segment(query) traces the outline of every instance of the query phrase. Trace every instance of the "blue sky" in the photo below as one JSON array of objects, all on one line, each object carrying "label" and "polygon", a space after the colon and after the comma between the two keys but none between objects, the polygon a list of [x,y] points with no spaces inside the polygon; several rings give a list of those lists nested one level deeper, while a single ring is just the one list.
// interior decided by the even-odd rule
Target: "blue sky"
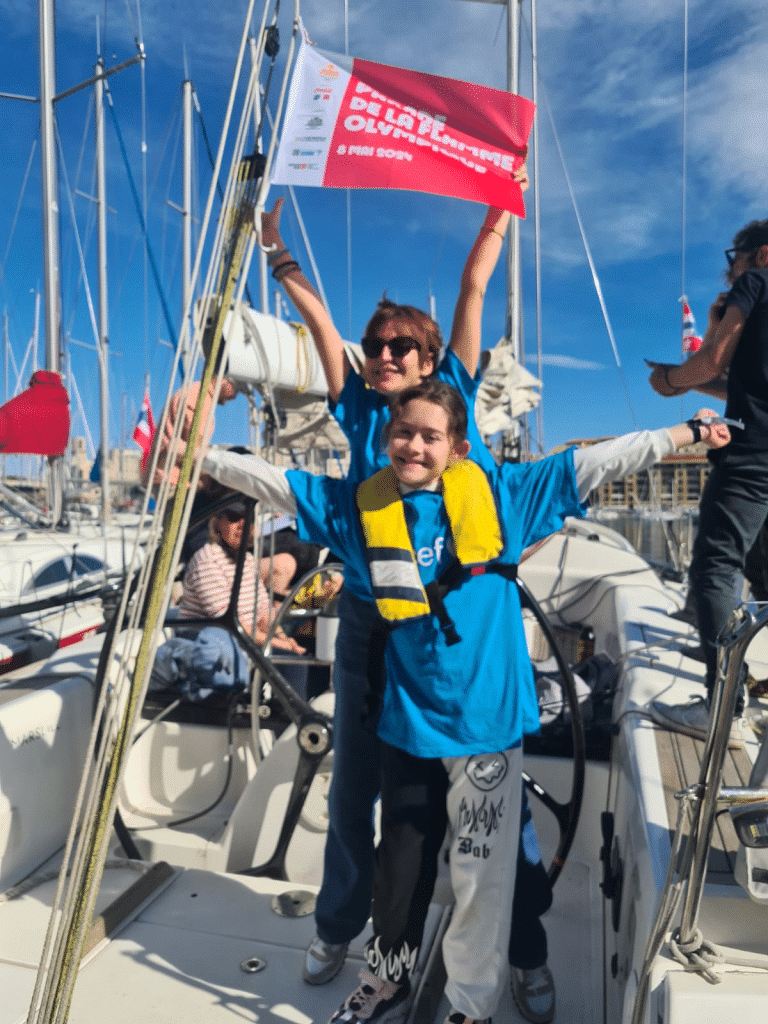
[{"label": "blue sky", "polygon": [[[689,1],[685,282],[682,277],[684,0],[548,0],[539,4],[540,170],[544,376],[544,448],[576,436],[595,436],[676,421],[704,404],[694,397],[664,401],[649,390],[643,356],[676,360],[680,344],[680,296],[684,287],[701,333],[705,329],[708,306],[722,286],[723,253],[736,230],[750,219],[767,216],[765,143],[768,84],[768,29],[763,0]],[[150,239],[177,328],[179,319],[180,217],[167,202],[181,202],[179,131],[181,83],[186,74],[193,80],[211,143],[216,145],[246,8],[244,0],[216,6],[197,0],[147,0],[137,14],[136,0],[60,0],[57,9],[59,92],[88,77],[97,56],[97,25],[107,66],[132,56],[140,22],[146,53],[146,168]],[[431,286],[444,332],[449,330],[461,268],[484,211],[474,204],[411,193],[355,191],[352,196],[352,291],[347,284],[346,196],[341,192],[299,189],[299,199],[333,315],[343,334],[357,339],[383,291],[398,300],[426,307]],[[503,88],[506,76],[505,8],[493,2],[348,0],[350,54]],[[146,285],[139,229],[113,127],[108,122],[109,283],[112,401],[110,444],[120,440],[122,394],[126,394],[129,436],[147,372],[154,406],[161,406],[172,362],[152,280]],[[37,129],[37,107],[30,103],[0,99],[4,197],[0,209],[0,298],[16,362],[20,364],[34,327],[34,291],[42,285],[38,148],[22,195],[21,190]],[[4,41],[0,92],[37,96],[37,16],[28,0],[0,0],[0,32]],[[68,188],[92,195],[92,115],[86,93],[61,102],[58,115]],[[78,341],[93,345],[86,293],[81,280],[67,191],[62,185],[62,282],[64,327]],[[141,184],[141,71],[134,66],[109,83],[133,173]],[[344,51],[344,0],[304,0],[301,12],[312,39],[325,50]],[[95,353],[72,344],[71,364],[95,443],[99,441]],[[550,110],[607,307],[623,369],[617,369],[549,121]],[[523,297],[527,352],[535,350],[532,198],[529,192],[529,218],[522,227]],[[91,203],[75,193],[71,195],[94,304],[97,292]],[[494,345],[504,330],[504,280],[499,267],[485,300],[484,345]],[[246,441],[245,402],[240,399],[220,412],[215,439],[237,444]],[[202,206],[209,182],[206,153],[198,140],[195,155]],[[287,48],[293,4],[282,0],[282,60]],[[521,92],[530,96],[530,60],[523,55]],[[293,217],[285,216],[285,239],[298,238]],[[84,433],[76,415],[74,433]]]}]

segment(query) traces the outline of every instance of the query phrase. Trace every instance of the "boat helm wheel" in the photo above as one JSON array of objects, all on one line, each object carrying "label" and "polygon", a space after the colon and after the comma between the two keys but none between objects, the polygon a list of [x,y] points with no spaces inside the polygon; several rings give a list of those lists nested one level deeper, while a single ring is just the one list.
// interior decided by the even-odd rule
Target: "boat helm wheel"
[{"label": "boat helm wheel", "polygon": [[549,881],[554,884],[562,869],[575,836],[582,802],[585,778],[586,750],[583,722],[573,673],[564,655],[546,616],[524,582],[518,576],[517,581],[522,607],[531,611],[548,642],[557,663],[570,714],[573,753],[570,795],[567,801],[558,801],[524,771],[523,778],[525,785],[555,817],[559,828],[559,842],[548,870]]},{"label": "boat helm wheel", "polygon": [[313,755],[324,755],[331,747],[331,737],[327,724],[323,719],[319,721],[306,724],[299,730],[298,742],[301,749]]}]

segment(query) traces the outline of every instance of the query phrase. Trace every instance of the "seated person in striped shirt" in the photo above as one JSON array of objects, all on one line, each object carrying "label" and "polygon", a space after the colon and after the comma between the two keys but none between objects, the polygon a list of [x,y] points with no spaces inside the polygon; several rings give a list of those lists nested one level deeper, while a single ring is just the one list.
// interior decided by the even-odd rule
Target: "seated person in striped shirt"
[{"label": "seated person in striped shirt", "polygon": [[[235,573],[236,562],[244,528],[245,504],[237,503],[212,516],[209,521],[209,541],[192,556],[186,570],[183,581],[183,594],[179,608],[180,618],[217,617],[222,615],[229,605]],[[261,645],[265,641],[270,620],[269,600],[265,588],[259,582],[258,589],[253,554],[247,552],[238,603],[238,615],[246,631]],[[298,654],[305,653],[304,648],[279,629],[272,641],[272,649]],[[256,620],[254,625],[254,608],[256,606]]]}]

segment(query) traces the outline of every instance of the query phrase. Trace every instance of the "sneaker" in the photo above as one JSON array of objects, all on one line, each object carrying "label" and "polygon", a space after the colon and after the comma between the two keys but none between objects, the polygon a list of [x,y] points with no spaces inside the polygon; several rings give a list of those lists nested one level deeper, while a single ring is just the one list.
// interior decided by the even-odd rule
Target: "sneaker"
[{"label": "sneaker", "polygon": [[309,984],[317,985],[324,984],[336,976],[345,962],[349,943],[332,944],[326,943],[316,935],[308,947],[303,968],[303,979]]},{"label": "sneaker", "polygon": [[445,1019],[444,1024],[491,1024],[491,1018],[479,1019],[470,1018],[458,1011],[452,1011]]},{"label": "sneaker", "polygon": [[[686,704],[668,705],[658,701],[652,701],[650,712],[652,719],[668,730],[682,733],[701,740],[706,740],[709,730],[710,711],[705,697],[696,695]],[[727,745],[731,749],[743,748],[744,740],[739,721],[734,718]]]},{"label": "sneaker", "polygon": [[510,966],[512,995],[519,1011],[525,1019],[535,1024],[547,1024],[553,1019],[555,1011],[555,988],[552,974],[546,963],[540,967],[529,970],[525,970]]},{"label": "sneaker", "polygon": [[329,1024],[358,1024],[370,1021],[384,1021],[392,1010],[404,1001],[410,993],[410,982],[406,980],[405,984],[397,985],[390,981],[386,981],[365,970],[360,971],[360,985],[345,1001],[330,1019]]}]

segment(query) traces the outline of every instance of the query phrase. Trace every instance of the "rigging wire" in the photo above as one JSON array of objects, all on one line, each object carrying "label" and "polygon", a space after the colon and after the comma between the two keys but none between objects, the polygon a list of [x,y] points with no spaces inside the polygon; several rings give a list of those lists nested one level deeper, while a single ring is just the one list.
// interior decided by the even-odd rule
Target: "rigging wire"
[{"label": "rigging wire", "polygon": [[[142,207],[145,225],[148,217],[147,160],[147,99],[145,62],[142,60],[140,70],[141,114],[141,167],[142,189]],[[149,298],[149,282],[148,273],[149,253],[145,245],[144,250],[144,301],[145,365],[145,372],[149,371],[149,322],[148,318]],[[139,22],[139,34],[138,38],[143,52],[143,38],[142,34],[140,0],[137,0],[137,15]],[[108,102],[112,111],[111,98],[107,89]],[[174,336],[173,330],[169,328],[172,340]]]},{"label": "rigging wire", "polygon": [[37,146],[36,138],[33,142],[25,171],[17,204],[11,225],[8,241],[0,269],[0,281],[4,280],[6,265],[21,209],[25,192],[32,166],[35,153]]},{"label": "rigging wire", "polygon": [[[631,400],[603,293],[580,213],[570,176],[568,171],[544,81],[537,64],[533,68],[533,73],[538,80],[544,100],[544,104],[571,202],[590,270],[594,286],[600,306],[618,372],[633,425],[638,429],[638,423]],[[523,24],[531,40],[530,28],[523,17]]]},{"label": "rigging wire", "polygon": [[[683,86],[682,109],[682,186],[681,211],[681,358],[684,358],[684,329],[686,294],[686,232],[687,212],[686,208],[687,198],[687,108],[688,78],[688,0],[684,0],[683,55]],[[680,400],[681,416],[681,422],[684,418],[684,399],[682,395]]]},{"label": "rigging wire", "polygon": [[[346,188],[346,235],[347,251],[346,255],[347,267],[347,311],[348,323],[347,336],[351,342],[353,336],[352,319],[353,319],[352,282],[353,267],[352,262],[352,217],[351,188]],[[348,0],[344,0],[344,55],[349,56],[349,19]]]},{"label": "rigging wire", "polygon": [[[193,104],[197,114],[203,140],[208,158],[212,170],[215,166],[215,160],[207,130],[198,97],[193,88]],[[217,194],[222,204],[224,200],[224,190],[217,175],[215,184]],[[253,307],[254,305],[248,283],[246,281],[245,288],[245,292],[248,303]],[[264,109],[266,109],[271,122],[272,115],[266,106],[266,94],[264,97]]]},{"label": "rigging wire", "polygon": [[[541,277],[540,215],[539,162],[539,141],[538,118],[533,118],[533,176],[534,188],[535,290],[536,340],[536,359],[537,375],[539,382],[543,380],[542,294]],[[538,35],[535,0],[531,1],[531,40],[532,68],[538,67]],[[544,438],[543,415],[544,394],[542,393],[536,412],[536,431],[538,455],[544,454]],[[532,73],[532,98],[535,106],[538,106],[538,75]]]},{"label": "rigging wire", "polygon": [[[178,346],[178,340],[152,247],[149,239],[144,212],[146,208],[146,183],[143,188],[144,194],[143,199],[140,198],[130,166],[124,141],[112,100],[111,93],[105,82],[104,94],[107,99],[108,104],[117,136],[130,187],[145,243],[145,258],[148,262],[151,269],[164,317],[174,348]],[[149,303],[145,294],[145,310]],[[145,317],[145,332],[148,326]],[[146,162],[144,158],[143,164],[145,170]]]},{"label": "rigging wire", "polygon": [[94,306],[87,278],[84,253],[77,225],[73,201],[65,165],[63,149],[58,128],[58,122],[54,121],[56,144],[59,152],[61,173],[64,180],[65,192],[73,229],[73,239],[78,255],[88,311],[96,346],[100,349],[100,339]]},{"label": "rigging wire", "polygon": [[453,222],[454,218],[454,214],[457,204],[457,199],[452,199],[449,204],[443,219],[443,229],[442,236],[438,244],[430,273],[428,279],[428,286],[430,298],[433,293],[433,284],[447,239],[449,223]]},{"label": "rigging wire", "polygon": [[[78,187],[81,176],[89,134],[89,127],[92,123],[92,117],[94,110],[93,93],[89,89],[87,109],[83,125],[83,133],[75,171],[72,193],[83,197],[89,200],[85,221],[82,246],[84,254],[89,251],[92,234],[96,224],[94,196],[96,192],[95,182],[96,172],[94,165],[90,185],[90,194],[82,193]],[[85,271],[83,264],[78,260],[77,282],[72,290],[69,318],[63,328],[65,337],[71,334],[77,310],[77,305]],[[71,267],[71,253],[69,249],[72,243],[68,237],[67,242],[67,251],[62,262],[65,267]],[[64,301],[62,295],[62,324],[65,324]]]},{"label": "rigging wire", "polygon": [[[157,171],[149,190],[149,199],[151,200],[159,184],[160,170],[171,142],[174,128],[177,123],[176,119],[180,108],[180,104],[177,99],[177,105],[169,120],[168,127],[162,146],[158,149]],[[141,238],[142,246],[144,242],[144,237],[139,218],[139,228],[132,240],[132,244],[124,261],[123,273],[115,292],[118,299],[122,294],[123,288],[131,272],[131,266],[136,246]]]}]

